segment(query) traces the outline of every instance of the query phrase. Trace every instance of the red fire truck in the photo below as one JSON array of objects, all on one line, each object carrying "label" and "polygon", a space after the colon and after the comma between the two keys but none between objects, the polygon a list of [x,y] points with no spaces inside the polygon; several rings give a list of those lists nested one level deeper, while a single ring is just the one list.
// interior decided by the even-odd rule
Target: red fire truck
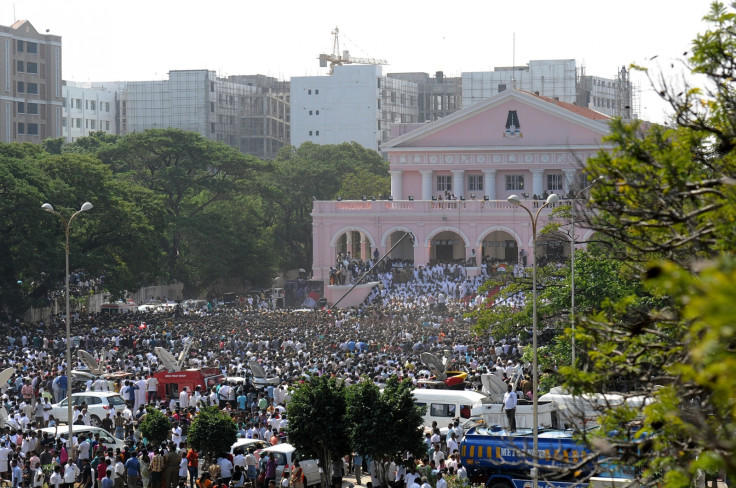
[{"label": "red fire truck", "polygon": [[171,397],[176,399],[185,386],[192,393],[198,385],[203,395],[210,391],[212,387],[220,383],[224,376],[219,368],[210,367],[206,368],[192,369],[174,371],[162,370],[153,375],[158,381],[158,394],[159,398]]}]

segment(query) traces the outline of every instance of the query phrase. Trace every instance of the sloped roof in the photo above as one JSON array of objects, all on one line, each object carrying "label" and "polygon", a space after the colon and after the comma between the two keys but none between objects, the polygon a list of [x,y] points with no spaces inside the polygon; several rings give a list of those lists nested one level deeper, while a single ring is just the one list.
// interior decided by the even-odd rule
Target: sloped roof
[{"label": "sloped roof", "polygon": [[599,112],[590,109],[566,102],[561,101],[557,99],[522,90],[518,90],[523,92],[567,110],[579,115],[586,117],[593,120],[610,120],[611,117]]}]

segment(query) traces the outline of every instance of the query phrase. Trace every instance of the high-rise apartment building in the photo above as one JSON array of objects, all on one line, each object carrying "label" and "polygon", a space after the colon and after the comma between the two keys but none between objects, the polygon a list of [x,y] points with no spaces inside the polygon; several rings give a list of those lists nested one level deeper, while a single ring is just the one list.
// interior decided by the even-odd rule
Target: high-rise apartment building
[{"label": "high-rise apartment building", "polygon": [[291,77],[291,144],[297,147],[307,140],[319,144],[338,144],[344,142],[356,142],[369,149],[378,150],[380,144],[391,137],[391,125],[403,123],[416,123],[418,119],[418,92],[416,83],[382,75],[381,65],[355,65],[335,66],[332,76]]},{"label": "high-rise apartment building", "polygon": [[0,139],[4,142],[39,142],[50,137],[62,137],[62,45],[60,36],[40,33],[26,20],[19,20],[9,27],[0,25]]},{"label": "high-rise apartment building", "polygon": [[154,128],[175,128],[197,132],[207,138],[225,143],[246,153],[265,159],[275,158],[280,148],[288,144],[289,130],[289,110],[288,83],[278,82],[273,78],[258,76],[233,77],[229,79],[217,77],[213,70],[174,70],[169,72],[169,80],[127,82],[93,83],[93,86],[109,88],[117,93],[115,111],[116,115],[115,132],[122,135]]}]

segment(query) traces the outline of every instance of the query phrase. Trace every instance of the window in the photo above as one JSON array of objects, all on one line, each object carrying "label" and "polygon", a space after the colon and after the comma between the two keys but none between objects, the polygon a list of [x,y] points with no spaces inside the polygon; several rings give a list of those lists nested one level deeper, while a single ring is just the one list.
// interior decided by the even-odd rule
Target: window
[{"label": "window", "polygon": [[211,133],[214,133],[215,131],[215,123],[211,123]]},{"label": "window", "polygon": [[313,131],[309,131],[309,136],[312,136],[313,135]]},{"label": "window", "polygon": [[319,90],[317,89],[315,89],[315,95],[319,94]]},{"label": "window", "polygon": [[89,108],[89,100],[85,100],[85,110],[88,110]]},{"label": "window", "polygon": [[106,112],[109,112],[110,110],[110,106],[109,102],[106,102]]},{"label": "window", "polygon": [[316,110],[315,113],[315,115],[319,115],[319,110]]},{"label": "window", "polygon": [[24,62],[20,60],[18,60],[17,63],[17,72],[24,72],[25,70],[24,66]]},{"label": "window", "polygon": [[309,110],[309,115],[312,116],[313,115],[313,111],[311,110]]},{"label": "window", "polygon": [[524,190],[524,175],[506,175],[506,190]]},{"label": "window", "polygon": [[20,40],[18,40],[17,43],[17,51],[20,52],[24,52],[24,41]]},{"label": "window", "polygon": [[90,109],[94,111],[96,111],[96,101],[92,100],[91,102],[90,100]]},{"label": "window", "polygon": [[312,93],[312,90],[310,89],[307,90],[308,94],[309,95],[313,94]]},{"label": "window", "polygon": [[26,52],[32,54],[37,54],[38,52],[38,44],[34,42],[27,42],[26,45]]},{"label": "window", "polygon": [[315,134],[317,136],[319,136],[319,131],[317,130]]},{"label": "window", "polygon": [[547,174],[547,191],[559,191],[563,190],[563,175],[558,173],[556,174]]},{"label": "window", "polygon": [[67,120],[66,118],[62,118],[62,127],[65,128],[67,127]]},{"label": "window", "polygon": [[28,103],[27,106],[27,113],[31,115],[38,115],[38,103]]},{"label": "window", "polygon": [[214,102],[210,102],[210,112],[213,113],[215,112],[215,104]]},{"label": "window", "polygon": [[27,93],[32,94],[38,94],[38,84],[36,83],[27,83]]},{"label": "window", "polygon": [[38,64],[34,62],[28,62],[26,66],[26,72],[32,74],[38,74]]},{"label": "window", "polygon": [[75,118],[73,119],[74,123],[74,127],[79,128],[81,128],[81,118]]},{"label": "window", "polygon": [[90,123],[90,129],[92,130],[96,130],[96,120],[91,120]]},{"label": "window", "polygon": [[89,119],[85,119],[85,128],[88,129],[89,129]]},{"label": "window", "polygon": [[25,91],[25,86],[24,82],[20,81],[18,81],[17,84],[17,91],[20,93],[24,93]]},{"label": "window", "polygon": [[505,84],[498,84],[498,93],[500,93],[507,90],[507,85]]},{"label": "window", "polygon": [[38,135],[39,133],[39,124],[35,123],[29,123],[27,126],[29,136],[30,135]]},{"label": "window", "polygon": [[81,109],[81,99],[75,99],[76,101],[76,107],[77,109]]},{"label": "window", "polygon": [[441,192],[448,191],[452,191],[452,177],[449,175],[437,175],[437,191]]},{"label": "window", "polygon": [[25,134],[25,124],[23,123],[18,123],[17,129],[17,133],[20,134]]},{"label": "window", "polygon": [[453,418],[455,417],[456,405],[452,404],[430,403],[430,416],[435,417],[448,417]]},{"label": "window", "polygon": [[17,112],[18,114],[22,114],[26,113],[25,110],[25,103],[23,102],[17,102]]},{"label": "window", "polygon": [[108,121],[106,121],[106,130],[108,130],[109,132],[110,128],[110,122]]},{"label": "window", "polygon": [[65,108],[67,107],[67,103],[66,98],[62,98],[62,107]]},{"label": "window", "polygon": [[468,191],[483,191],[483,175],[468,175]]}]

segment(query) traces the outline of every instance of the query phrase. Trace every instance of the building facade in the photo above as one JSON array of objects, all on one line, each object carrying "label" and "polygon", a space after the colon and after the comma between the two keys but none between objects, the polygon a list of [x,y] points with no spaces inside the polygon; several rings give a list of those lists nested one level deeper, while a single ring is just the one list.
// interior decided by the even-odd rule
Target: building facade
[{"label": "building facade", "polygon": [[219,141],[259,158],[268,159],[274,158],[280,149],[289,144],[289,83],[279,82],[272,78],[259,76],[248,76],[225,78],[217,77],[213,70],[174,70],[169,72],[168,80],[96,83],[91,86],[106,88],[116,93],[115,114],[115,130],[117,134],[123,135],[155,128],[174,128],[197,132],[206,138]]},{"label": "building facade", "polygon": [[93,132],[101,131],[112,134],[116,134],[116,93],[103,87],[94,87],[89,83],[65,82],[62,87],[62,135],[66,142],[75,142],[78,138],[88,136]]},{"label": "building facade", "polygon": [[[522,249],[530,257],[532,240],[530,217],[524,210],[509,203],[506,198],[515,193],[532,210],[540,206],[540,200],[554,192],[563,198],[572,190],[581,188],[585,180],[583,172],[586,160],[603,148],[601,140],[608,132],[609,117],[583,107],[524,91],[508,89],[472,106],[394,138],[382,146],[390,161],[391,199],[375,201],[316,201],[313,208],[313,278],[327,281],[338,252],[350,251],[353,256],[368,259],[376,248],[382,256],[407,233],[412,235],[391,252],[390,258],[408,260],[419,266],[437,262],[465,262],[469,273],[478,273],[480,263],[517,263]],[[564,235],[557,239],[544,238],[538,247],[540,256],[562,256],[569,253],[569,244],[564,245]],[[544,209],[541,218],[545,219],[549,211]],[[577,238],[585,237],[584,230]]]},{"label": "building facade", "polygon": [[386,76],[416,83],[418,92],[418,122],[422,123],[435,121],[452,113],[462,108],[462,77],[446,77],[442,71],[437,71],[434,77],[430,77],[427,73],[420,72],[406,73],[391,73]]},{"label": "building facade", "polygon": [[323,76],[291,77],[291,144],[298,147],[304,142],[309,141],[318,144],[338,144],[344,142],[356,142],[369,149],[378,150],[381,143],[391,138],[391,127],[396,124],[417,122],[418,113],[417,102],[417,84],[408,81],[383,76],[380,65],[347,65],[334,67],[333,75]]},{"label": "building facade", "polygon": [[0,25],[0,139],[4,142],[27,142],[38,143],[49,137],[62,137],[62,44],[60,36],[39,33],[27,20],[19,20],[9,27]]}]

